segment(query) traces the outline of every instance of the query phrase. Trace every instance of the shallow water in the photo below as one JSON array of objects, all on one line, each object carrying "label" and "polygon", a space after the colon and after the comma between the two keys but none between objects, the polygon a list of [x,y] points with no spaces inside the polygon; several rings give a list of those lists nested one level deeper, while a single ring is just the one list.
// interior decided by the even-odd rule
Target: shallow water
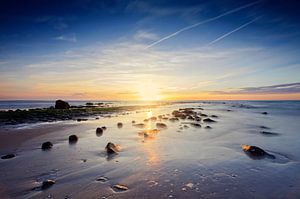
[{"label": "shallow water", "polygon": [[[64,128],[56,132],[35,138],[25,143],[16,151],[17,157],[9,160],[0,160],[0,178],[2,198],[8,197],[17,198],[141,198],[299,198],[300,172],[300,148],[299,143],[300,115],[299,102],[269,102],[209,102],[193,103],[175,104],[147,110],[122,114],[97,120],[91,119],[86,122],[81,122],[79,126]],[[202,128],[197,128],[187,124],[188,128],[179,128],[192,121],[182,120],[175,122],[163,121],[168,127],[150,136],[140,135],[143,130],[132,125],[132,120],[142,124],[144,119],[152,115],[169,114],[174,110],[201,106],[204,110],[194,109],[208,115],[218,115],[215,123],[205,124],[201,121]],[[241,148],[241,144],[255,145],[265,150],[277,158],[253,159],[245,154]],[[116,155],[108,156],[105,151],[105,147],[108,142],[112,142],[121,146],[121,151]],[[45,179],[51,179],[57,182],[48,189],[43,191],[35,189]],[[49,151],[42,151],[39,147],[43,141],[50,141],[54,143],[54,147]],[[116,184],[121,184],[127,186],[129,190],[117,192],[111,187]],[[67,138],[72,134],[78,135],[79,141],[75,144],[69,145]],[[96,127],[106,126],[107,130],[99,138],[96,134]],[[155,122],[146,122],[146,129],[155,129]],[[259,133],[265,131],[278,133],[272,137]],[[124,123],[122,128],[117,127],[118,122]],[[105,177],[106,181],[96,181],[101,177]],[[204,129],[207,124],[213,129]],[[265,116],[262,112],[269,112]],[[39,126],[34,128],[43,128]]]}]

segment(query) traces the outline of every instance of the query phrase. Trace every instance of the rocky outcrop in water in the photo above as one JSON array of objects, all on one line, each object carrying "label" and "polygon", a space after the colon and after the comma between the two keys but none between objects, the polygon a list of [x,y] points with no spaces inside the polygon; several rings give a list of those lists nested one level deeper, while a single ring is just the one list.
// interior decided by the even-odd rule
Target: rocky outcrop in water
[{"label": "rocky outcrop in water", "polygon": [[47,141],[46,143],[45,141],[42,145],[42,150],[48,150],[52,148],[53,146],[53,144],[51,142]]},{"label": "rocky outcrop in water", "polygon": [[61,100],[56,100],[55,105],[55,109],[69,109],[70,107],[69,103],[65,101]]},{"label": "rocky outcrop in water", "polygon": [[114,144],[115,143],[110,142],[106,145],[105,149],[108,154],[112,154],[120,152],[119,151],[119,146]]},{"label": "rocky outcrop in water", "polygon": [[1,159],[10,159],[15,157],[15,154],[9,154],[2,156]]},{"label": "rocky outcrop in water", "polygon": [[74,144],[78,141],[78,137],[75,135],[70,135],[69,138],[69,142],[70,144]]}]

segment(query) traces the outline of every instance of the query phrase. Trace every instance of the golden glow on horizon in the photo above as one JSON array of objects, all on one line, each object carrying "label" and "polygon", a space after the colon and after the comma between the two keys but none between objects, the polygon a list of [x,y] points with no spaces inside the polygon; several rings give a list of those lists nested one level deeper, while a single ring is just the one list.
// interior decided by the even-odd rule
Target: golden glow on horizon
[{"label": "golden glow on horizon", "polygon": [[152,117],[153,115],[151,108],[147,113],[147,119]]},{"label": "golden glow on horizon", "polygon": [[162,100],[162,97],[159,90],[155,84],[151,82],[147,82],[143,83],[139,86],[138,91],[139,99],[143,101],[155,101]]}]

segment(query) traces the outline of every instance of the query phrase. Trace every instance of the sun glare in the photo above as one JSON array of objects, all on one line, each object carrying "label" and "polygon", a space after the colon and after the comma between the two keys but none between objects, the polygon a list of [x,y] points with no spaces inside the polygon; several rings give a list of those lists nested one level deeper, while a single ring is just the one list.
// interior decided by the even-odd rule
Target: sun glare
[{"label": "sun glare", "polygon": [[138,91],[140,100],[145,101],[157,101],[162,99],[162,95],[161,97],[160,92],[156,85],[151,82],[146,82],[139,87]]}]

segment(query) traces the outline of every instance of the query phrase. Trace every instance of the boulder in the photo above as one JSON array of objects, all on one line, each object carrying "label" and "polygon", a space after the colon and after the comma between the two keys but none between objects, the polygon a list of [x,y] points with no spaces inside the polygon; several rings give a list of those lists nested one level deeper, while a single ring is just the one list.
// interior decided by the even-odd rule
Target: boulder
[{"label": "boulder", "polygon": [[259,156],[257,157],[265,156],[267,153],[262,149],[256,146],[242,145],[242,149],[246,152],[253,156]]},{"label": "boulder", "polygon": [[51,142],[47,141],[46,143],[45,141],[42,145],[42,150],[48,150],[52,148],[53,146],[53,144]]},{"label": "boulder", "polygon": [[99,137],[103,135],[103,128],[98,127],[96,130],[96,135]]},{"label": "boulder", "polygon": [[70,107],[69,103],[62,100],[56,100],[55,105],[55,109],[69,109]]}]

